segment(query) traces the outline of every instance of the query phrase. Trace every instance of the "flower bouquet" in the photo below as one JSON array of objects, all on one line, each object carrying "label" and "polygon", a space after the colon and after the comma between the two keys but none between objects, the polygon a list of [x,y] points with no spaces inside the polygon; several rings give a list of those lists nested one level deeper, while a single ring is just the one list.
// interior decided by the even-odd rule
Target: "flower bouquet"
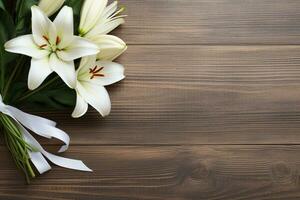
[{"label": "flower bouquet", "polygon": [[24,173],[27,181],[36,176],[36,172],[41,174],[51,169],[49,162],[65,168],[84,171],[92,171],[82,161],[66,158],[47,152],[32,134],[36,134],[46,138],[55,138],[65,143],[58,152],[63,152],[68,149],[70,138],[68,134],[56,127],[56,123],[47,119],[26,113],[18,109],[19,107],[42,108],[51,107],[56,109],[74,106],[72,117],[77,118],[82,116],[88,111],[88,105],[92,106],[103,116],[109,115],[111,108],[111,102],[105,87],[124,79],[124,70],[123,66],[112,61],[124,52],[127,47],[124,41],[119,38],[108,33],[124,23],[123,7],[118,7],[118,3],[114,2],[107,6],[108,0],[0,0],[0,122],[1,132],[8,148],[16,164]]}]

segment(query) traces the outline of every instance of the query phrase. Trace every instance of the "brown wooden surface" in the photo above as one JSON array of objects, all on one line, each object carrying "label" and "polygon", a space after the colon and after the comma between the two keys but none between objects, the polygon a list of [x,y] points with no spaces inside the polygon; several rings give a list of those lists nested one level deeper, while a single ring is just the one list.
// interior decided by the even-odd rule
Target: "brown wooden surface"
[{"label": "brown wooden surface", "polygon": [[[27,186],[16,170],[5,148],[0,146],[0,178],[0,199],[10,200],[41,199],[66,200],[68,199],[109,200],[265,200],[300,199],[300,44],[300,0],[127,0],[120,3],[127,6],[127,23],[115,33],[129,42],[129,49],[118,61],[126,66],[127,79],[109,88],[113,106],[111,115],[103,120],[94,110],[90,112],[83,118],[78,120],[70,119],[70,111],[39,113],[59,122],[61,128],[69,132],[73,140],[70,149],[65,155],[81,159],[94,169],[94,173],[84,173],[67,170],[56,167],[50,172],[34,180],[31,185]],[[43,140],[43,144],[50,144],[48,149],[55,150],[57,143]]]},{"label": "brown wooden surface", "polygon": [[124,0],[120,2],[126,6],[129,16],[126,24],[123,29],[117,31],[130,44],[218,44],[238,44],[300,44],[300,38],[299,34],[300,26],[300,6],[299,1],[295,0]]},{"label": "brown wooden surface", "polygon": [[[289,146],[277,145],[259,146],[255,145],[247,146],[225,146],[219,145],[207,146],[194,146],[144,146],[140,147],[134,146],[111,146],[103,147],[95,146],[83,147],[73,146],[67,154],[84,160],[94,169],[94,173],[86,173],[70,171],[55,167],[54,170],[40,177],[29,186],[25,186],[14,170],[14,165],[10,162],[0,170],[1,198],[10,200],[27,198],[32,200],[49,199],[94,199],[139,200],[192,199],[219,200],[228,199],[234,200],[243,199],[300,199],[299,169],[300,165],[299,154],[299,146]],[[1,163],[9,161],[8,155],[0,158]],[[6,150],[0,149],[1,155],[7,155]]]}]

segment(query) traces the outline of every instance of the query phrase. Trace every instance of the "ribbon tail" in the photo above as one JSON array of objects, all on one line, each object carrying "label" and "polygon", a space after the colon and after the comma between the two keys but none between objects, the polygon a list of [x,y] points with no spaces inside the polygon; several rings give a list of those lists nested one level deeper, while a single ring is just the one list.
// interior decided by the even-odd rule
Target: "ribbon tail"
[{"label": "ribbon tail", "polygon": [[44,149],[36,139],[20,124],[19,125],[22,132],[25,140],[31,145],[39,151],[37,152],[32,152],[30,153],[30,157],[32,162],[39,172],[41,174],[51,169],[51,167],[48,163],[44,156],[50,160],[53,163],[61,167],[76,170],[83,171],[87,171],[91,172],[92,170],[85,165],[82,161],[73,159],[66,158],[58,156],[57,156],[46,151]]},{"label": "ribbon tail", "polygon": [[40,174],[42,174],[52,169],[51,168],[51,167],[47,161],[40,152],[29,152],[29,156],[33,164]]},{"label": "ribbon tail", "polygon": [[91,172],[93,171],[89,168],[80,160],[71,159],[58,156],[45,151],[44,150],[43,155],[46,157],[53,163],[61,167],[75,170]]}]

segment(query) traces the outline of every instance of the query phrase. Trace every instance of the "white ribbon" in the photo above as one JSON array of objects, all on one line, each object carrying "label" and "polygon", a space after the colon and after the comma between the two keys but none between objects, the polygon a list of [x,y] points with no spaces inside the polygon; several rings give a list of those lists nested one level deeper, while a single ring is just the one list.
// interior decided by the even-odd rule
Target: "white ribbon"
[{"label": "white ribbon", "polygon": [[25,141],[37,151],[28,151],[29,155],[32,162],[40,174],[42,174],[51,169],[51,167],[45,158],[45,157],[50,161],[58,166],[70,169],[82,171],[93,171],[85,165],[82,161],[78,160],[71,159],[58,156],[45,151],[38,141],[30,134],[28,130],[30,130],[36,134],[43,137],[50,139],[55,138],[63,142],[65,144],[60,148],[59,152],[63,152],[67,150],[69,146],[70,138],[68,134],[61,130],[56,127],[56,123],[53,121],[26,113],[14,107],[7,105],[3,103],[2,97],[0,94],[0,112],[1,112],[9,116],[16,121],[23,135]]}]

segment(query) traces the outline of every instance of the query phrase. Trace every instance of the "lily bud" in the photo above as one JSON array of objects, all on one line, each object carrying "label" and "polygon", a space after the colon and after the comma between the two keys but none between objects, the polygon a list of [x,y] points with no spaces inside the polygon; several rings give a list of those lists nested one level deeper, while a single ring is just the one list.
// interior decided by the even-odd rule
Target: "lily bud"
[{"label": "lily bud", "polygon": [[81,14],[81,18],[79,27],[79,31],[81,35],[84,35],[92,29],[97,23],[101,17],[104,10],[106,6],[108,1],[106,0],[85,0],[82,9]]},{"label": "lily bud", "polygon": [[127,46],[125,42],[121,39],[115,36],[111,35],[98,35],[88,38],[88,39],[98,45],[98,46],[101,50],[99,54],[97,55],[97,59],[100,60],[112,61],[118,57],[127,50]]},{"label": "lily bud", "polygon": [[50,16],[60,9],[64,3],[66,1],[64,0],[40,0],[39,5],[38,5],[43,12],[48,16]]}]

